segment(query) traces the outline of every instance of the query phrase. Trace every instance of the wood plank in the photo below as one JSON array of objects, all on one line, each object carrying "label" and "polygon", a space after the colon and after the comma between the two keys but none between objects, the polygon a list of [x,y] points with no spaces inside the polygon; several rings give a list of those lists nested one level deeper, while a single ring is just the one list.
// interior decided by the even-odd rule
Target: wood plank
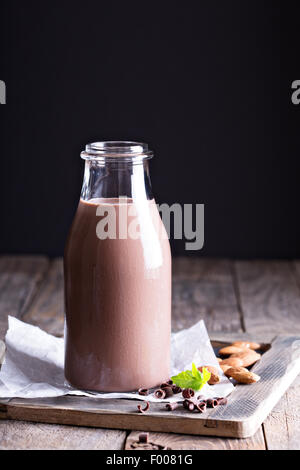
[{"label": "wood plank", "polygon": [[286,261],[239,261],[235,263],[237,275],[239,292],[244,321],[247,333],[272,334],[279,334],[283,333],[290,334],[300,333],[300,324],[299,320],[300,304],[300,290],[298,285],[290,262]]},{"label": "wood plank", "polygon": [[134,429],[143,431],[168,432],[173,433],[180,429],[180,433],[185,434],[231,437],[249,437],[259,430],[260,426],[274,406],[300,371],[300,336],[288,337],[277,337],[272,346],[262,357],[261,361],[252,369],[262,377],[260,381],[250,386],[237,385],[229,398],[228,405],[208,410],[204,414],[190,413],[182,407],[177,409],[170,413],[166,409],[164,403],[152,403],[149,411],[145,414],[138,413],[136,400],[109,400],[98,398],[68,396],[53,398],[0,400],[0,419],[27,420],[39,422],[70,424],[95,427],[105,427],[117,429]]},{"label": "wood plank", "polygon": [[[241,316],[234,288],[232,262],[225,259],[213,260],[215,259],[178,257],[173,260],[173,291],[172,322],[173,330],[177,331],[190,326],[202,318],[204,318],[209,334],[222,340],[227,331],[230,339],[234,331],[238,338],[242,337],[242,329]],[[202,443],[204,448],[217,448],[223,442],[235,449],[241,448],[240,440],[223,440],[213,437],[196,437],[197,449]],[[177,438],[175,448],[195,448],[195,436],[182,436],[183,441],[178,442]],[[172,439],[172,445],[167,445],[173,448],[173,434],[165,435]],[[257,431],[257,435],[261,436],[262,432]],[[261,443],[264,449],[264,442],[262,438]]]},{"label": "wood plank", "polygon": [[[255,434],[255,435],[249,438],[244,439],[224,438],[202,436],[198,436],[178,434],[158,433],[150,432],[148,441],[152,443],[167,447],[173,450],[266,450],[264,436],[261,427]],[[125,450],[135,450],[131,445],[139,440],[139,435],[141,431],[132,431],[126,439]],[[177,431],[181,431],[179,427]]]},{"label": "wood plank", "polygon": [[[190,326],[204,317],[209,331],[216,332],[232,331],[241,332],[240,314],[237,307],[232,280],[231,263],[227,260],[219,260],[175,258],[173,262],[174,279],[173,284],[173,301],[172,324],[174,332]],[[52,334],[59,336],[63,336],[63,274],[62,259],[57,259],[52,262],[48,273],[35,300],[23,317],[23,320],[39,326]]]},{"label": "wood plank", "polygon": [[[212,260],[193,260],[191,264],[184,259],[182,262],[179,258],[179,264],[174,263],[175,302],[178,310],[178,318],[174,318],[174,329],[179,329],[183,327],[189,326],[202,317],[197,308],[197,306],[201,308],[204,313],[204,320],[211,319],[212,324],[208,327],[215,338],[222,338],[221,334],[222,328],[219,328],[218,322],[220,321],[215,313],[216,305],[223,303],[219,301],[224,299],[223,306],[226,301],[226,296],[229,301],[229,311],[232,303],[231,294],[228,297],[226,293],[231,291],[235,294],[232,280],[231,263],[225,260],[216,261]],[[59,311],[58,305],[62,306],[62,295],[57,292],[62,292],[61,281],[61,272],[59,275],[59,264],[61,261],[57,260],[56,267],[54,267],[55,263],[51,264],[52,275],[47,276],[52,280],[48,286],[48,282],[43,282],[41,286],[41,300],[36,296],[33,303],[26,313],[26,306],[28,306],[33,296],[36,292],[35,288],[32,295],[30,295],[21,310],[24,314],[23,319],[25,318],[27,313],[31,311],[32,317],[32,322],[38,321],[38,314],[40,307],[46,314],[42,315],[45,326],[41,327],[45,329],[49,328],[50,332],[54,332],[56,328],[56,334],[61,334],[61,327],[54,327],[55,321],[52,322],[51,316],[48,312],[57,312],[53,314],[54,321],[58,317],[62,318],[61,313],[57,314]],[[274,304],[280,304],[280,311],[282,307],[282,302],[286,303],[288,295],[286,289],[290,292],[286,282],[284,285],[284,293],[281,292],[277,300],[273,297],[274,285],[281,285],[282,273],[279,277],[277,270],[273,271],[272,265],[271,276],[268,272],[268,281],[272,287],[272,295],[269,296]],[[242,284],[240,284],[240,280],[238,264],[243,262],[236,263],[239,286],[242,309],[248,312],[245,308],[247,295],[251,297],[251,293],[247,289],[247,274],[242,280]],[[277,332],[277,327],[272,330],[274,332],[266,331],[259,331],[254,326],[253,322],[250,321],[249,333],[253,340],[257,339],[257,334],[264,338],[272,336]],[[181,303],[176,301],[176,295],[181,297],[181,291],[184,296],[184,285],[189,282],[195,283],[187,294],[187,298]],[[294,285],[299,288],[299,277],[297,282],[297,277],[299,262],[295,262],[294,273],[290,268],[290,276],[294,281]],[[287,428],[289,433],[286,439],[286,445],[290,445],[293,449],[293,443],[288,444],[288,440],[291,439],[294,429],[295,424],[291,421]],[[200,439],[205,441],[205,446],[213,446],[215,442],[220,439],[209,437],[201,437]],[[242,331],[240,323],[239,328],[231,334],[231,339],[238,339],[245,335]],[[185,326],[181,326],[180,311],[185,313],[185,308],[186,303],[188,307],[188,317],[185,321]],[[265,426],[266,437],[269,442],[269,448],[275,448],[274,439]],[[247,439],[242,441],[234,439],[221,439],[220,442],[228,440],[234,448],[239,448],[239,443],[247,441]],[[240,313],[238,303],[235,299],[234,303],[240,320]],[[291,420],[291,413],[285,417],[286,421]],[[259,278],[263,278],[262,272],[265,269],[257,269],[261,273]],[[180,436],[189,439],[194,439],[194,436]],[[36,427],[38,425],[27,423],[28,426]],[[230,337],[230,332],[231,327],[229,326],[227,336]],[[0,290],[2,285],[1,280],[1,268],[0,271]],[[231,319],[228,318],[229,322],[224,326],[231,325]],[[231,288],[224,287],[224,284],[231,285]],[[297,291],[293,288],[292,291],[294,296]],[[241,285],[244,286],[245,292],[241,290]],[[284,273],[287,275],[287,271],[285,267]],[[39,425],[41,428],[48,425]],[[254,278],[252,282],[256,281],[256,275]],[[189,303],[194,304],[189,308]],[[286,262],[274,262],[281,264]],[[1,306],[1,294],[0,296],[0,308]],[[274,414],[278,418],[278,412]],[[110,445],[113,445],[113,437]],[[60,287],[54,288],[55,284]],[[234,321],[237,319],[234,314]],[[216,291],[219,295],[215,296]],[[182,266],[179,270],[180,264],[180,262]],[[16,424],[14,421],[10,424]],[[60,428],[59,425],[54,427]],[[213,307],[209,308],[210,304]],[[193,316],[196,319],[192,320]],[[21,419],[20,416],[16,419]],[[143,429],[142,424],[140,429]],[[219,294],[220,291],[224,293]]]},{"label": "wood plank", "polygon": [[[173,263],[174,276],[173,287],[173,301],[172,324],[174,332],[191,326],[203,317],[210,332],[242,332],[240,317],[236,301],[232,280],[231,263],[227,260],[189,259],[183,258],[176,258]],[[51,262],[50,268],[34,301],[30,307],[24,314],[22,320],[37,325],[49,333],[59,336],[63,336],[63,274],[62,259],[57,259]]]},{"label": "wood plank", "polygon": [[295,381],[269,415],[263,425],[268,450],[299,450],[300,444],[300,374]]},{"label": "wood plank", "polygon": [[[25,321],[29,321],[54,334],[61,335],[63,331],[63,298],[62,259],[52,261],[48,272],[49,262],[46,257],[28,256],[0,257],[0,334],[4,338],[7,328],[7,318],[8,314],[21,318]],[[126,435],[124,431],[93,429],[87,429],[67,426],[0,420],[0,449],[39,449],[91,449],[121,449],[125,440]],[[2,354],[2,343],[0,343],[0,357]]]},{"label": "wood plank", "polygon": [[122,399],[105,399],[84,397],[64,396],[62,397],[27,399],[15,398],[8,401],[0,399],[0,419],[6,419],[47,423],[62,424],[117,429],[131,429],[163,432],[173,432],[179,429],[182,434],[234,437],[244,437],[239,420],[233,422],[229,419],[216,421],[213,416],[214,410],[207,410],[204,416],[197,413],[190,413],[182,407],[171,413],[167,411],[164,403],[151,403],[150,413],[142,414],[137,411],[137,401]]},{"label": "wood plank", "polygon": [[172,275],[174,280],[188,280],[199,281],[203,280],[207,281],[230,282],[232,277],[231,274],[231,261],[227,259],[216,259],[197,257],[176,257],[172,259]]},{"label": "wood plank", "polygon": [[278,336],[274,341],[271,348],[263,355],[261,360],[253,366],[251,370],[261,376],[261,380],[249,386],[238,385],[230,396],[228,405],[225,407],[218,407],[210,417],[211,419],[215,418],[218,422],[219,419],[226,420],[230,419],[233,421],[240,420],[241,426],[240,431],[240,437],[251,435],[267,417],[276,404],[300,372],[300,336]]},{"label": "wood plank", "polygon": [[63,262],[61,258],[51,261],[49,269],[40,287],[38,294],[27,310],[22,316],[22,320],[37,326],[51,334],[57,336],[63,336],[64,330],[64,295]]},{"label": "wood plank", "polygon": [[293,273],[296,279],[299,288],[300,290],[300,260],[294,260],[292,263],[292,267]]},{"label": "wood plank", "polygon": [[0,259],[0,339],[4,339],[5,334],[8,326],[7,321],[8,315],[20,317],[27,307],[37,290],[40,283],[44,276],[49,264],[48,259],[43,256],[2,256]]},{"label": "wood plank", "polygon": [[214,260],[198,258],[175,258],[173,261],[173,294],[172,317],[172,326],[174,331],[189,327],[201,319],[204,319],[209,333],[220,332],[242,332],[241,317],[238,306],[233,283],[232,268],[232,263],[228,260]]},{"label": "wood plank", "polygon": [[96,428],[90,428],[34,423],[30,423],[22,421],[0,421],[0,450],[75,450],[116,450],[123,449],[126,432]]}]

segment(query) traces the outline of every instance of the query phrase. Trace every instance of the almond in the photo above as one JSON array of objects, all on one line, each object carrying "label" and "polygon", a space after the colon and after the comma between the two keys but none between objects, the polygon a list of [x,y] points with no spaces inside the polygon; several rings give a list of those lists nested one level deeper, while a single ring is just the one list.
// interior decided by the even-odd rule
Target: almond
[{"label": "almond", "polygon": [[256,382],[260,380],[260,376],[254,373],[243,367],[231,367],[233,368],[229,368],[226,372],[226,376],[231,377],[239,383],[248,384]]},{"label": "almond", "polygon": [[226,375],[226,371],[231,368],[233,367],[227,364],[220,364],[220,366],[225,375]]},{"label": "almond", "polygon": [[243,360],[237,357],[230,357],[228,358],[223,360],[220,364],[220,366],[225,365],[229,365],[230,367],[234,367],[243,366]]},{"label": "almond", "polygon": [[241,366],[246,367],[253,365],[256,362],[261,358],[261,355],[255,352],[254,350],[249,349],[247,350],[243,350],[243,351],[239,353],[235,353],[231,355],[229,359],[231,359],[238,358],[242,360],[242,362]]},{"label": "almond", "polygon": [[220,378],[219,373],[216,367],[212,366],[201,366],[197,368],[201,373],[203,368],[204,367],[211,373],[211,376],[208,382],[208,384],[213,385],[220,382]]},{"label": "almond", "polygon": [[232,343],[232,346],[235,346],[241,348],[248,348],[254,350],[260,349],[261,347],[261,345],[259,343],[243,341],[239,341]]},{"label": "almond", "polygon": [[235,353],[239,353],[244,351],[247,349],[245,348],[239,347],[231,345],[229,346],[224,347],[219,350],[219,354],[226,355],[230,355]]}]

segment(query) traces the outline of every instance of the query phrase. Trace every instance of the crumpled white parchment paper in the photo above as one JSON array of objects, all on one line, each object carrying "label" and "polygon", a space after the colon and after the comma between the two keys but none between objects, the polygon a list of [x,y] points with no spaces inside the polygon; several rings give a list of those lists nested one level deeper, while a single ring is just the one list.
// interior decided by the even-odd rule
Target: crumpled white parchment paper
[{"label": "crumpled white parchment paper", "polygon": [[[135,392],[123,393],[98,393],[76,390],[67,384],[64,377],[64,340],[53,336],[36,327],[9,316],[9,327],[5,338],[6,348],[5,359],[0,372],[0,397],[5,398],[15,397],[24,398],[54,397],[65,395],[79,395],[102,398],[131,398],[156,402],[164,401],[156,398],[152,394],[145,396],[139,395]],[[172,334],[171,341],[171,376],[183,370],[190,369],[193,361],[197,366],[204,365],[212,365],[219,369],[221,379],[220,383],[212,386],[205,385],[199,393],[207,398],[226,396],[231,393],[234,387],[227,377],[223,373],[219,366],[208,336],[204,322],[201,320],[190,328]],[[170,397],[166,401],[171,402],[182,399],[181,394]]]}]

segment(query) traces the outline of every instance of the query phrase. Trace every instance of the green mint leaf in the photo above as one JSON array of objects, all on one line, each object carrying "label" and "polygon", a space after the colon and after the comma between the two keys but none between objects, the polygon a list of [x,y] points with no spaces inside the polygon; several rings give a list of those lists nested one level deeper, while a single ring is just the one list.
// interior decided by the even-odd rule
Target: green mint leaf
[{"label": "green mint leaf", "polygon": [[199,377],[200,371],[199,371],[194,363],[192,363],[192,373],[193,377],[199,380],[200,377]]},{"label": "green mint leaf", "polygon": [[182,388],[191,388],[197,391],[201,389],[210,378],[210,372],[204,367],[202,373],[198,370],[195,364],[193,362],[192,366],[192,370],[183,371],[175,376],[171,377],[172,381],[178,386]]},{"label": "green mint leaf", "polygon": [[204,366],[202,374],[203,375],[203,379],[204,383],[207,383],[209,380],[211,376],[211,374]]}]

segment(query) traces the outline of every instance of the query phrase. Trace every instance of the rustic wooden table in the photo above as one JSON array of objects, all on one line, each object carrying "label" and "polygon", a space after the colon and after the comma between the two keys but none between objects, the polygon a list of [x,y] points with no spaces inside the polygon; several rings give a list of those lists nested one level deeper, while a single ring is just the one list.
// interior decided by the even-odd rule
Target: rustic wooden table
[{"label": "rustic wooden table", "polygon": [[[173,331],[190,326],[200,319],[204,319],[210,335],[212,339],[231,340],[249,336],[258,341],[269,342],[275,335],[283,333],[291,334],[300,333],[300,261],[230,261],[226,259],[215,260],[190,258],[176,258],[173,262]],[[63,336],[63,279],[61,259],[50,260],[43,256],[1,256],[0,261],[0,339],[4,339],[7,327],[7,316],[12,315],[39,326],[51,334]],[[167,445],[173,449],[258,449],[262,450],[279,449],[300,449],[300,375],[286,393],[254,436],[246,439],[219,438],[160,433],[151,433],[151,441]],[[0,449],[124,449],[136,434],[134,430],[124,431],[33,423],[28,422],[0,420]]]}]

